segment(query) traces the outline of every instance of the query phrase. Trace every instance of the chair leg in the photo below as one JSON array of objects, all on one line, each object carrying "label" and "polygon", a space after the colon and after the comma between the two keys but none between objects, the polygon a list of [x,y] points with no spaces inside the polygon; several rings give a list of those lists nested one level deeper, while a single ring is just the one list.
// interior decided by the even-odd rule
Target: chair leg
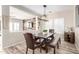
[{"label": "chair leg", "polygon": [[33,53],[34,55],[34,51],[33,49]]},{"label": "chair leg", "polygon": [[56,54],[56,48],[54,46],[54,54]]},{"label": "chair leg", "polygon": [[[43,47],[41,45],[40,47],[40,54],[42,52],[41,48]],[[41,39],[39,39],[39,42],[41,42]]]},{"label": "chair leg", "polygon": [[61,45],[61,39],[59,37],[59,41]]},{"label": "chair leg", "polygon": [[59,41],[57,44],[57,48],[59,49]]},{"label": "chair leg", "polygon": [[43,47],[40,47],[40,54],[42,52],[41,48]]},{"label": "chair leg", "polygon": [[45,50],[46,48],[46,53],[48,53],[48,47],[46,45]]},{"label": "chair leg", "polygon": [[28,52],[28,46],[26,49],[26,55]]}]

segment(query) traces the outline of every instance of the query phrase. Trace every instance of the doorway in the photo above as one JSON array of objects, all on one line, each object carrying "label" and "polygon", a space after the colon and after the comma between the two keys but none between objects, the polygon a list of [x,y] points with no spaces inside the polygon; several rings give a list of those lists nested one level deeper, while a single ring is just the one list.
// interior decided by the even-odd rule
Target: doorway
[{"label": "doorway", "polygon": [[[54,25],[55,33],[58,33],[61,37],[62,38],[64,38],[64,18],[56,18],[58,19],[54,19]],[[63,40],[64,40],[65,39],[63,39]]]}]

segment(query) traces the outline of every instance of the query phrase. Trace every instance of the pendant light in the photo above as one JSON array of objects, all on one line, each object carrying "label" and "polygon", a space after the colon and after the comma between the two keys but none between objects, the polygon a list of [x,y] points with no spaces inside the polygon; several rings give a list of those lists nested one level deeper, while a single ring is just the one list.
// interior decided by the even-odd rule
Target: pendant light
[{"label": "pendant light", "polygon": [[47,21],[49,20],[47,20],[46,9],[47,5],[43,5],[44,10],[44,14],[42,16],[42,20]]}]

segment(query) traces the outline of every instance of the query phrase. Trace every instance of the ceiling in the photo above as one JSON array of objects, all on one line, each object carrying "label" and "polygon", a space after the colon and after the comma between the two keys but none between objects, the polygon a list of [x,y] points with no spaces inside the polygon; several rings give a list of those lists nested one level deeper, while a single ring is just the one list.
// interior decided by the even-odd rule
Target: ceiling
[{"label": "ceiling", "polygon": [[[73,5],[47,5],[46,12],[47,14],[51,12],[53,13],[56,12],[64,10],[71,9],[73,8]],[[29,9],[41,15],[43,15],[44,10],[43,5],[23,5],[24,7]]]},{"label": "ceiling", "polygon": [[17,8],[11,7],[10,8],[10,14],[11,18],[23,19],[27,19],[35,17],[36,16],[32,14],[27,12],[24,12],[24,8],[23,10]]},{"label": "ceiling", "polygon": [[[12,17],[13,16],[17,16],[17,18],[21,18],[25,19],[28,18],[26,19],[31,18],[33,18],[35,16],[39,16],[43,15],[44,10],[43,5],[10,5],[17,8],[15,9],[16,8],[11,8],[11,13],[10,11]],[[46,14],[53,13],[60,11],[66,10],[73,9],[73,5],[47,5],[46,12]]]}]

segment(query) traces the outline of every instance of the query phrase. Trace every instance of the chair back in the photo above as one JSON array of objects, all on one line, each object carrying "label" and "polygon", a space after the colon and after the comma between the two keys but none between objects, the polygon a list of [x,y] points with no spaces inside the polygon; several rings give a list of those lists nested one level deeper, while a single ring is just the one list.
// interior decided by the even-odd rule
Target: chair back
[{"label": "chair back", "polygon": [[33,35],[31,33],[28,33],[24,34],[24,35],[26,42],[28,48],[33,49],[34,49],[34,42]]}]

